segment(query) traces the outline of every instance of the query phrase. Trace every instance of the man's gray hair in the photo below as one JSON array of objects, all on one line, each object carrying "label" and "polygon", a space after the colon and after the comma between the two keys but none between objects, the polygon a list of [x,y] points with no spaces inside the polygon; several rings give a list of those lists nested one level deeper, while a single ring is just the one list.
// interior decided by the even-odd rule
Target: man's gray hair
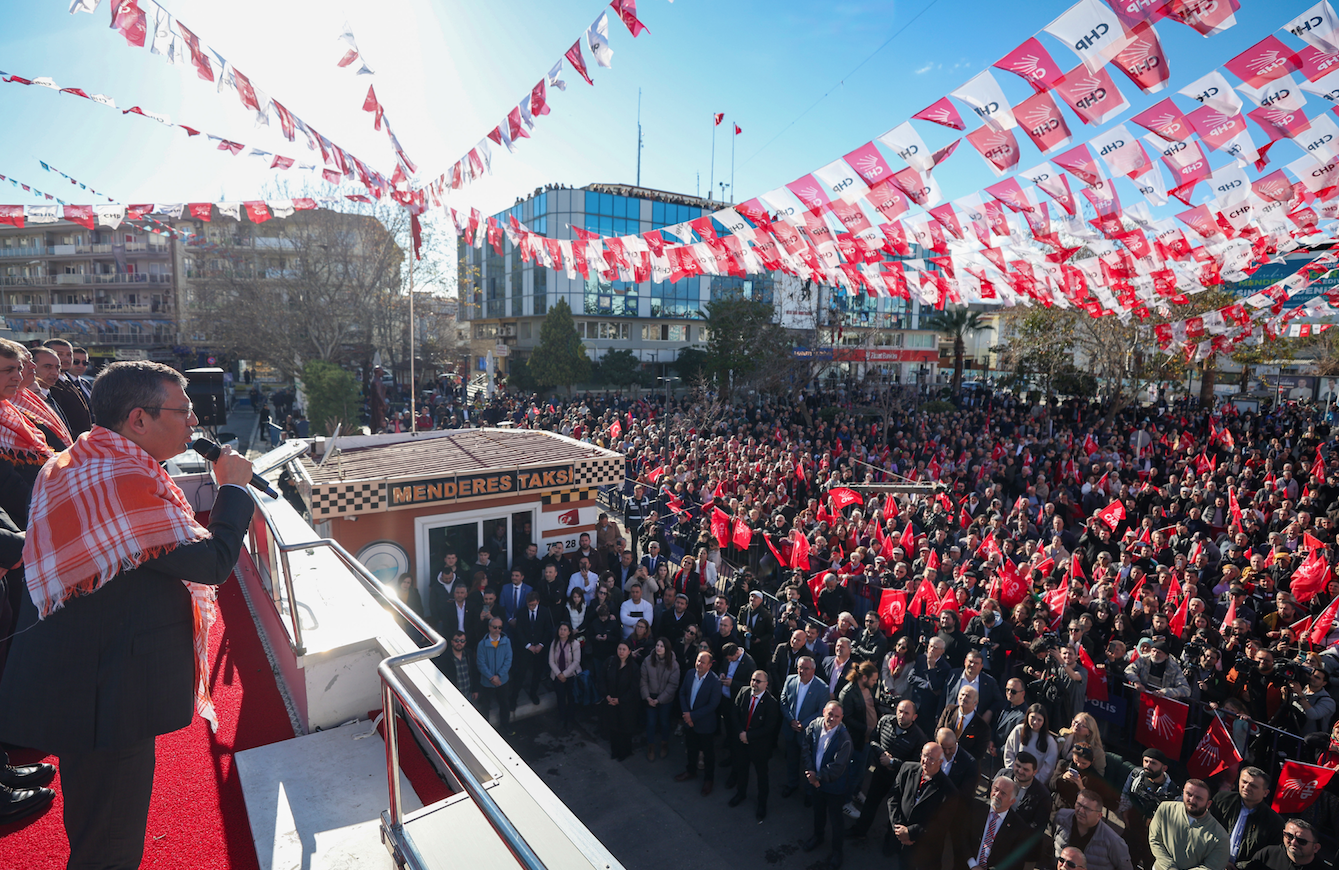
[{"label": "man's gray hair", "polygon": [[166,364],[148,361],[120,361],[111,364],[100,373],[94,383],[91,394],[92,414],[98,425],[115,431],[122,426],[134,408],[145,408],[156,419],[165,396],[165,383],[175,383],[185,389],[188,380],[180,373]]}]

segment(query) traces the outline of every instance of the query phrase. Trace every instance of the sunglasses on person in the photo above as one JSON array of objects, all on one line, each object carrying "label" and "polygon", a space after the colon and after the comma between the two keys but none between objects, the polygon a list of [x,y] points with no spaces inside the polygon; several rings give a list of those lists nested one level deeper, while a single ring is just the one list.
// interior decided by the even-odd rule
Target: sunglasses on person
[{"label": "sunglasses on person", "polygon": [[1284,841],[1292,842],[1301,847],[1305,847],[1311,845],[1313,841],[1302,839],[1300,835],[1296,835],[1285,831],[1282,836],[1283,836]]},{"label": "sunglasses on person", "polygon": [[1080,866],[1078,863],[1066,858],[1061,858],[1057,860],[1057,866],[1069,868],[1077,868]]}]

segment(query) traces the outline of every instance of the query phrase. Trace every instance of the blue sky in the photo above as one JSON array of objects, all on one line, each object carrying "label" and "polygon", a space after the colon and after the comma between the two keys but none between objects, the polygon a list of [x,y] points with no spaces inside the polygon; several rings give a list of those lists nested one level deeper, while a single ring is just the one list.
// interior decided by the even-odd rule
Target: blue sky
[{"label": "blue sky", "polygon": [[[458,194],[456,204],[494,213],[542,183],[634,182],[638,88],[642,88],[642,185],[687,193],[705,192],[711,170],[711,114],[725,112],[716,140],[715,180],[730,182],[732,122],[745,130],[736,140],[734,181],[737,201],[771,190],[845,154],[903,121],[993,63],[1067,9],[1071,0],[1011,4],[970,0],[804,3],[782,0],[640,0],[638,14],[651,31],[634,40],[609,10],[613,69],[596,68],[587,50],[594,88],[568,70],[566,92],[550,92],[552,111],[514,154],[495,153],[492,176]],[[392,151],[361,108],[368,84],[373,83],[405,149],[428,178],[445,169],[503,118],[606,6],[574,0],[512,0],[508,2],[291,0],[166,1],[162,4],[266,91],[333,140],[386,172],[393,166]],[[93,201],[37,165],[42,159],[122,202],[240,200],[273,195],[277,176],[295,190],[321,186],[317,173],[272,173],[261,160],[218,152],[202,138],[43,88],[0,83],[0,171],[75,202]],[[219,95],[189,67],[174,67],[145,49],[131,48],[109,27],[108,0],[93,14],[69,15],[67,0],[5,4],[0,32],[0,70],[110,95],[122,109],[136,104],[236,141],[317,163],[319,156],[254,123],[233,93]],[[1312,5],[1313,0],[1246,0],[1233,28],[1209,39],[1168,20],[1156,25],[1171,62],[1171,84],[1151,98],[1112,72],[1133,108],[1113,125],[1164,97],[1245,49]],[[934,173],[948,198],[962,196],[997,180],[967,143]],[[343,50],[336,39],[347,19],[375,76],[357,76],[334,65]],[[928,146],[940,147],[961,133],[915,121]],[[1016,104],[1032,92],[1017,76],[996,72],[1007,97]],[[1077,65],[1077,56],[1048,34],[1039,38],[1062,67]],[[1271,154],[1270,172],[1301,155],[1294,143],[1281,142]],[[1020,133],[1024,169],[1044,159]],[[5,184],[1,203],[37,203]],[[1068,115],[1077,138],[1097,133]]]}]

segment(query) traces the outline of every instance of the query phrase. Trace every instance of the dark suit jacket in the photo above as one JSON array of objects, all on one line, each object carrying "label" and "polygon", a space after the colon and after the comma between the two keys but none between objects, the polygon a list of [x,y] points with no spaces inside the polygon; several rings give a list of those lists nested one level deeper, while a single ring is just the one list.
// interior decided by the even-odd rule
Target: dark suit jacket
[{"label": "dark suit jacket", "polygon": [[953,762],[951,770],[946,774],[963,801],[969,800],[974,796],[979,773],[978,761],[959,743]]},{"label": "dark suit jacket", "polygon": [[[992,711],[992,720],[1004,706],[1006,698],[996,679],[984,670],[979,677],[978,709],[982,711]],[[952,670],[948,680],[944,695],[947,704],[956,704],[957,699],[963,673],[962,667]]]},{"label": "dark suit jacket", "polygon": [[838,698],[843,708],[843,721],[851,735],[856,752],[862,750],[874,736],[869,731],[867,724],[867,711],[863,693],[855,682],[845,682],[839,690]]},{"label": "dark suit jacket", "polygon": [[64,417],[72,437],[76,438],[82,433],[90,430],[92,423],[90,410],[81,390],[62,376],[50,390],[51,395]]},{"label": "dark suit jacket", "polygon": [[747,744],[742,744],[734,751],[745,750],[741,755],[746,755],[748,759],[766,761],[771,755],[776,744],[781,724],[781,713],[779,703],[770,692],[763,692],[750,721],[749,712],[752,696],[751,686],[746,685],[737,692],[734,702],[739,732],[744,732],[748,739]]},{"label": "dark suit jacket", "polygon": [[[1032,853],[1034,833],[1030,826],[1012,807],[997,828],[989,856],[984,864],[977,866],[984,870],[1020,870]],[[966,811],[958,815],[961,826],[958,834],[954,839],[954,870],[967,870],[969,858],[976,858],[981,846],[989,816],[989,804],[974,800],[969,802]]]},{"label": "dark suit jacket", "polygon": [[[728,697],[733,697],[743,688],[749,688],[751,676],[757,667],[752,657],[747,652],[743,652],[738,663],[728,692]],[[719,678],[723,677],[728,671],[729,662],[722,657],[717,659],[713,667]],[[723,698],[727,697],[724,693]]]},{"label": "dark suit jacket", "polygon": [[[970,722],[958,737],[959,746],[969,752],[974,759],[984,758],[992,736],[990,728],[980,714],[980,707],[978,707]],[[939,718],[937,727],[946,727],[955,731],[959,712],[959,705],[954,704],[945,708]]]},{"label": "dark suit jacket", "polygon": [[904,763],[897,774],[889,806],[890,827],[902,824],[908,828],[912,844],[904,847],[895,836],[890,837],[894,851],[910,851],[910,865],[917,870],[940,870],[945,840],[951,828],[951,813],[941,811],[956,795],[956,790],[949,778],[941,772],[931,779],[917,800],[917,792],[921,774],[920,761],[909,761]]},{"label": "dark suit jacket", "polygon": [[708,671],[698,691],[695,704],[690,703],[692,687],[696,674],[694,669],[690,668],[681,678],[679,690],[680,707],[683,712],[691,714],[694,733],[707,735],[716,733],[717,719],[715,712],[723,697],[721,684],[715,672]]},{"label": "dark suit jacket", "polygon": [[555,630],[551,610],[542,606],[537,606],[534,619],[532,621],[528,608],[517,613],[515,626],[511,634],[514,647],[514,653],[519,656],[527,646],[538,643],[546,647],[553,639]]},{"label": "dark suit jacket", "polygon": [[63,607],[40,621],[30,595],[24,594],[17,633],[0,686],[0,739],[58,754],[124,747],[190,725],[194,708],[195,666],[192,599],[181,578],[211,585],[223,584],[235,566],[254,509],[250,498],[237,487],[221,486],[210,517],[211,538],[181,547],[116,576],[93,594],[71,598]]},{"label": "dark suit jacket", "polygon": [[774,620],[766,606],[759,607],[756,611],[746,605],[738,611],[736,621],[741,633],[751,617],[754,621],[750,634],[746,635],[747,648],[757,661],[769,661],[771,656]]},{"label": "dark suit jacket", "polygon": [[816,762],[815,753],[824,728],[824,723],[821,717],[809,723],[802,733],[801,750],[801,768],[806,771],[814,770],[819,781],[818,790],[833,794],[845,794],[853,747],[846,725],[839,724],[830,738],[820,759]]},{"label": "dark suit jacket", "polygon": [[807,654],[807,650],[796,654],[792,651],[788,642],[775,646],[771,659],[769,689],[779,698],[787,678],[796,672],[798,656]]}]

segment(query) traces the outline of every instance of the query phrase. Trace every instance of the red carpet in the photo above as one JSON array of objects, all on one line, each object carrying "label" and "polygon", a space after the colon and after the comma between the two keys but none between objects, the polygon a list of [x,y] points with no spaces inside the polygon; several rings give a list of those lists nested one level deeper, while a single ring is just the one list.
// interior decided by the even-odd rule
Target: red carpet
[{"label": "red carpet", "polygon": [[[212,692],[219,719],[219,731],[212,735],[206,722],[197,717],[190,727],[158,738],[156,779],[147,827],[144,868],[199,868],[203,870],[249,870],[258,866],[239,779],[233,761],[233,753],[293,737],[290,722],[235,576],[221,588],[219,596],[220,618],[211,633],[210,658]],[[54,804],[45,813],[16,824],[0,827],[0,867],[30,870],[57,870],[64,867],[69,853],[62,823],[62,805],[59,774],[52,787],[58,791]],[[10,753],[14,764],[42,760],[36,752]]]}]

